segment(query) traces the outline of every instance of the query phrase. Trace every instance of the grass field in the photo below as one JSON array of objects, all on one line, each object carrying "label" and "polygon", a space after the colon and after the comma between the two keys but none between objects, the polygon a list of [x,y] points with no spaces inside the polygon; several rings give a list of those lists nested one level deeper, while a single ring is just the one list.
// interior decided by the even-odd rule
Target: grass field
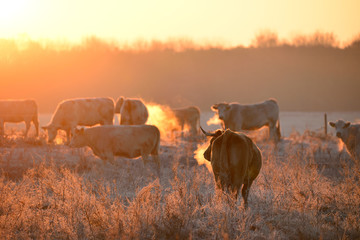
[{"label": "grass field", "polygon": [[207,140],[201,137],[194,139],[187,137],[162,143],[160,148],[161,170],[160,178],[156,172],[156,165],[151,163],[144,167],[141,159],[116,158],[115,164],[105,163],[93,155],[90,149],[72,149],[63,145],[47,145],[43,134],[39,139],[32,138],[24,139],[17,130],[9,129],[5,132],[11,137],[5,137],[0,140],[0,239],[261,239],[360,239],[360,164],[352,160],[335,137],[331,136],[326,138],[319,133],[310,131],[300,134],[295,131],[276,146],[264,140],[261,132],[252,135],[262,152],[263,158],[263,166],[250,191],[248,208],[244,209],[243,202],[240,196],[236,204],[230,201],[227,196],[215,189],[213,175],[205,165],[198,165],[193,153]]}]

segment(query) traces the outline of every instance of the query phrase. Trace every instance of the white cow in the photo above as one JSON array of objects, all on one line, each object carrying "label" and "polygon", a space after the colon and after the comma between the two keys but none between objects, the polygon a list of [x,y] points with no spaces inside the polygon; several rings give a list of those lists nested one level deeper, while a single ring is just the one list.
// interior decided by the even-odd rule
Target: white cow
[{"label": "white cow", "polygon": [[145,165],[148,159],[148,155],[152,155],[159,169],[160,165],[158,154],[159,154],[160,134],[159,130],[156,126],[150,125],[111,125],[107,126],[98,126],[86,129],[76,129],[73,137],[70,143],[70,147],[83,147],[87,146],[90,147],[95,155],[101,158],[104,162],[108,160],[112,163],[114,162],[114,156],[119,156],[129,158],[136,158],[141,156],[144,164]]},{"label": "white cow", "polygon": [[149,114],[147,108],[141,99],[120,97],[117,101],[116,104],[115,109],[115,113],[120,113],[121,118],[120,122],[120,125],[140,125],[145,124],[148,119]]},{"label": "white cow", "polygon": [[71,134],[75,134],[74,133],[76,126],[93,126],[97,124],[104,125],[113,125],[114,109],[114,101],[110,98],[83,98],[81,99],[71,99],[62,101],[57,107],[53,115],[50,123],[42,128],[48,132],[48,142],[52,142],[56,137],[58,130],[62,130],[66,131],[67,137],[67,141],[69,144],[70,140]]},{"label": "white cow", "polygon": [[189,130],[192,135],[195,135],[199,133],[200,121],[200,111],[198,107],[192,106],[187,107],[174,109],[172,109],[172,110],[180,126],[182,131],[184,130],[184,126],[187,125],[189,126]]},{"label": "white cow", "polygon": [[26,126],[26,130],[24,135],[27,136],[30,126],[32,121],[36,129],[36,136],[38,136],[39,132],[38,109],[35,100],[25,99],[23,100],[0,100],[0,134],[3,135],[4,133],[4,123],[9,122],[16,123],[24,121]]},{"label": "white cow", "polygon": [[329,122],[330,126],[335,128],[336,132],[336,136],[341,139],[344,143],[347,149],[353,158],[356,159],[360,160],[360,124],[351,124],[350,122],[346,122],[342,120],[338,120],[334,123],[335,122]]},{"label": "white cow", "polygon": [[264,126],[269,126],[270,139],[274,139],[275,141],[279,141],[281,137],[280,129],[279,112],[279,108],[276,100],[270,99],[261,103],[248,105],[244,105],[237,103],[222,103],[216,104],[211,107],[213,111],[217,112],[219,119],[223,121],[223,127],[226,129],[230,129],[234,131],[247,130],[253,130],[258,129]]}]

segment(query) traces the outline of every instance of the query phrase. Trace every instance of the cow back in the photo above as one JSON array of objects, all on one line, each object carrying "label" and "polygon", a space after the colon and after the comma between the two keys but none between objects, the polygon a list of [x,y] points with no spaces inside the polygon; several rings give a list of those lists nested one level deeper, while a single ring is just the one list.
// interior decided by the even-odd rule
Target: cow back
[{"label": "cow back", "polygon": [[144,103],[139,99],[125,99],[123,103],[120,111],[121,117],[120,124],[123,125],[140,125],[145,124],[149,116],[148,111]]},{"label": "cow back", "polygon": [[20,122],[29,119],[29,120],[34,119],[38,117],[38,109],[35,100],[28,99],[26,100],[0,100],[0,119],[5,122]]},{"label": "cow back", "polygon": [[60,103],[57,108],[52,118],[51,123],[57,126],[79,125],[82,126],[92,126],[98,124],[103,124],[106,122],[112,122],[113,117],[114,113],[114,103],[112,99],[108,98],[87,98],[83,99],[76,99],[66,100]]},{"label": "cow back", "polygon": [[255,104],[243,105],[235,103],[230,104],[230,112],[227,121],[240,122],[241,126],[237,129],[232,130],[252,130],[260,128],[260,127],[269,125],[269,122],[276,122],[279,118],[279,109],[278,105],[276,101],[271,99],[261,103]]}]

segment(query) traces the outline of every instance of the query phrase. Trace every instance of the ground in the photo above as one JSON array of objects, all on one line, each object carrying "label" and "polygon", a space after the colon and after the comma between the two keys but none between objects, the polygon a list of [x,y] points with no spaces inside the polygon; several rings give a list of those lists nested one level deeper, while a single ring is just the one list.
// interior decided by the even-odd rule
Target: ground
[{"label": "ground", "polygon": [[24,138],[15,130],[7,130],[8,137],[0,139],[0,235],[10,239],[26,238],[87,239],[151,238],[162,239],[174,238],[213,239],[221,238],[236,239],[353,239],[360,238],[360,170],[359,163],[353,160],[335,137],[309,131],[300,134],[295,131],[287,138],[283,138],[277,145],[267,140],[261,133],[249,133],[261,150],[263,157],[263,166],[258,177],[254,182],[249,197],[249,207],[245,210],[241,198],[235,203],[214,187],[213,173],[204,165],[199,165],[194,153],[206,140],[204,136],[179,138],[161,142],[160,152],[161,172],[158,177],[155,164],[150,161],[148,165],[144,167],[141,158],[136,159],[116,158],[115,164],[106,163],[94,156],[89,148],[74,149],[62,144],[56,145],[48,145],[43,134],[37,139],[33,137]]}]

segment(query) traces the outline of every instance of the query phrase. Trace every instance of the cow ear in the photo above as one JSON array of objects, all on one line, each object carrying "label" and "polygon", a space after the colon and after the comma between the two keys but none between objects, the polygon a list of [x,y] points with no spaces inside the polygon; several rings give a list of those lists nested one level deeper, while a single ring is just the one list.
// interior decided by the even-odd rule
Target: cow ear
[{"label": "cow ear", "polygon": [[213,110],[217,110],[218,108],[218,104],[215,104],[211,106],[212,111]]},{"label": "cow ear", "polygon": [[329,124],[331,127],[335,127],[335,123],[333,122],[329,122]]},{"label": "cow ear", "polygon": [[351,123],[349,122],[347,122],[343,128],[348,128],[349,127]]}]

